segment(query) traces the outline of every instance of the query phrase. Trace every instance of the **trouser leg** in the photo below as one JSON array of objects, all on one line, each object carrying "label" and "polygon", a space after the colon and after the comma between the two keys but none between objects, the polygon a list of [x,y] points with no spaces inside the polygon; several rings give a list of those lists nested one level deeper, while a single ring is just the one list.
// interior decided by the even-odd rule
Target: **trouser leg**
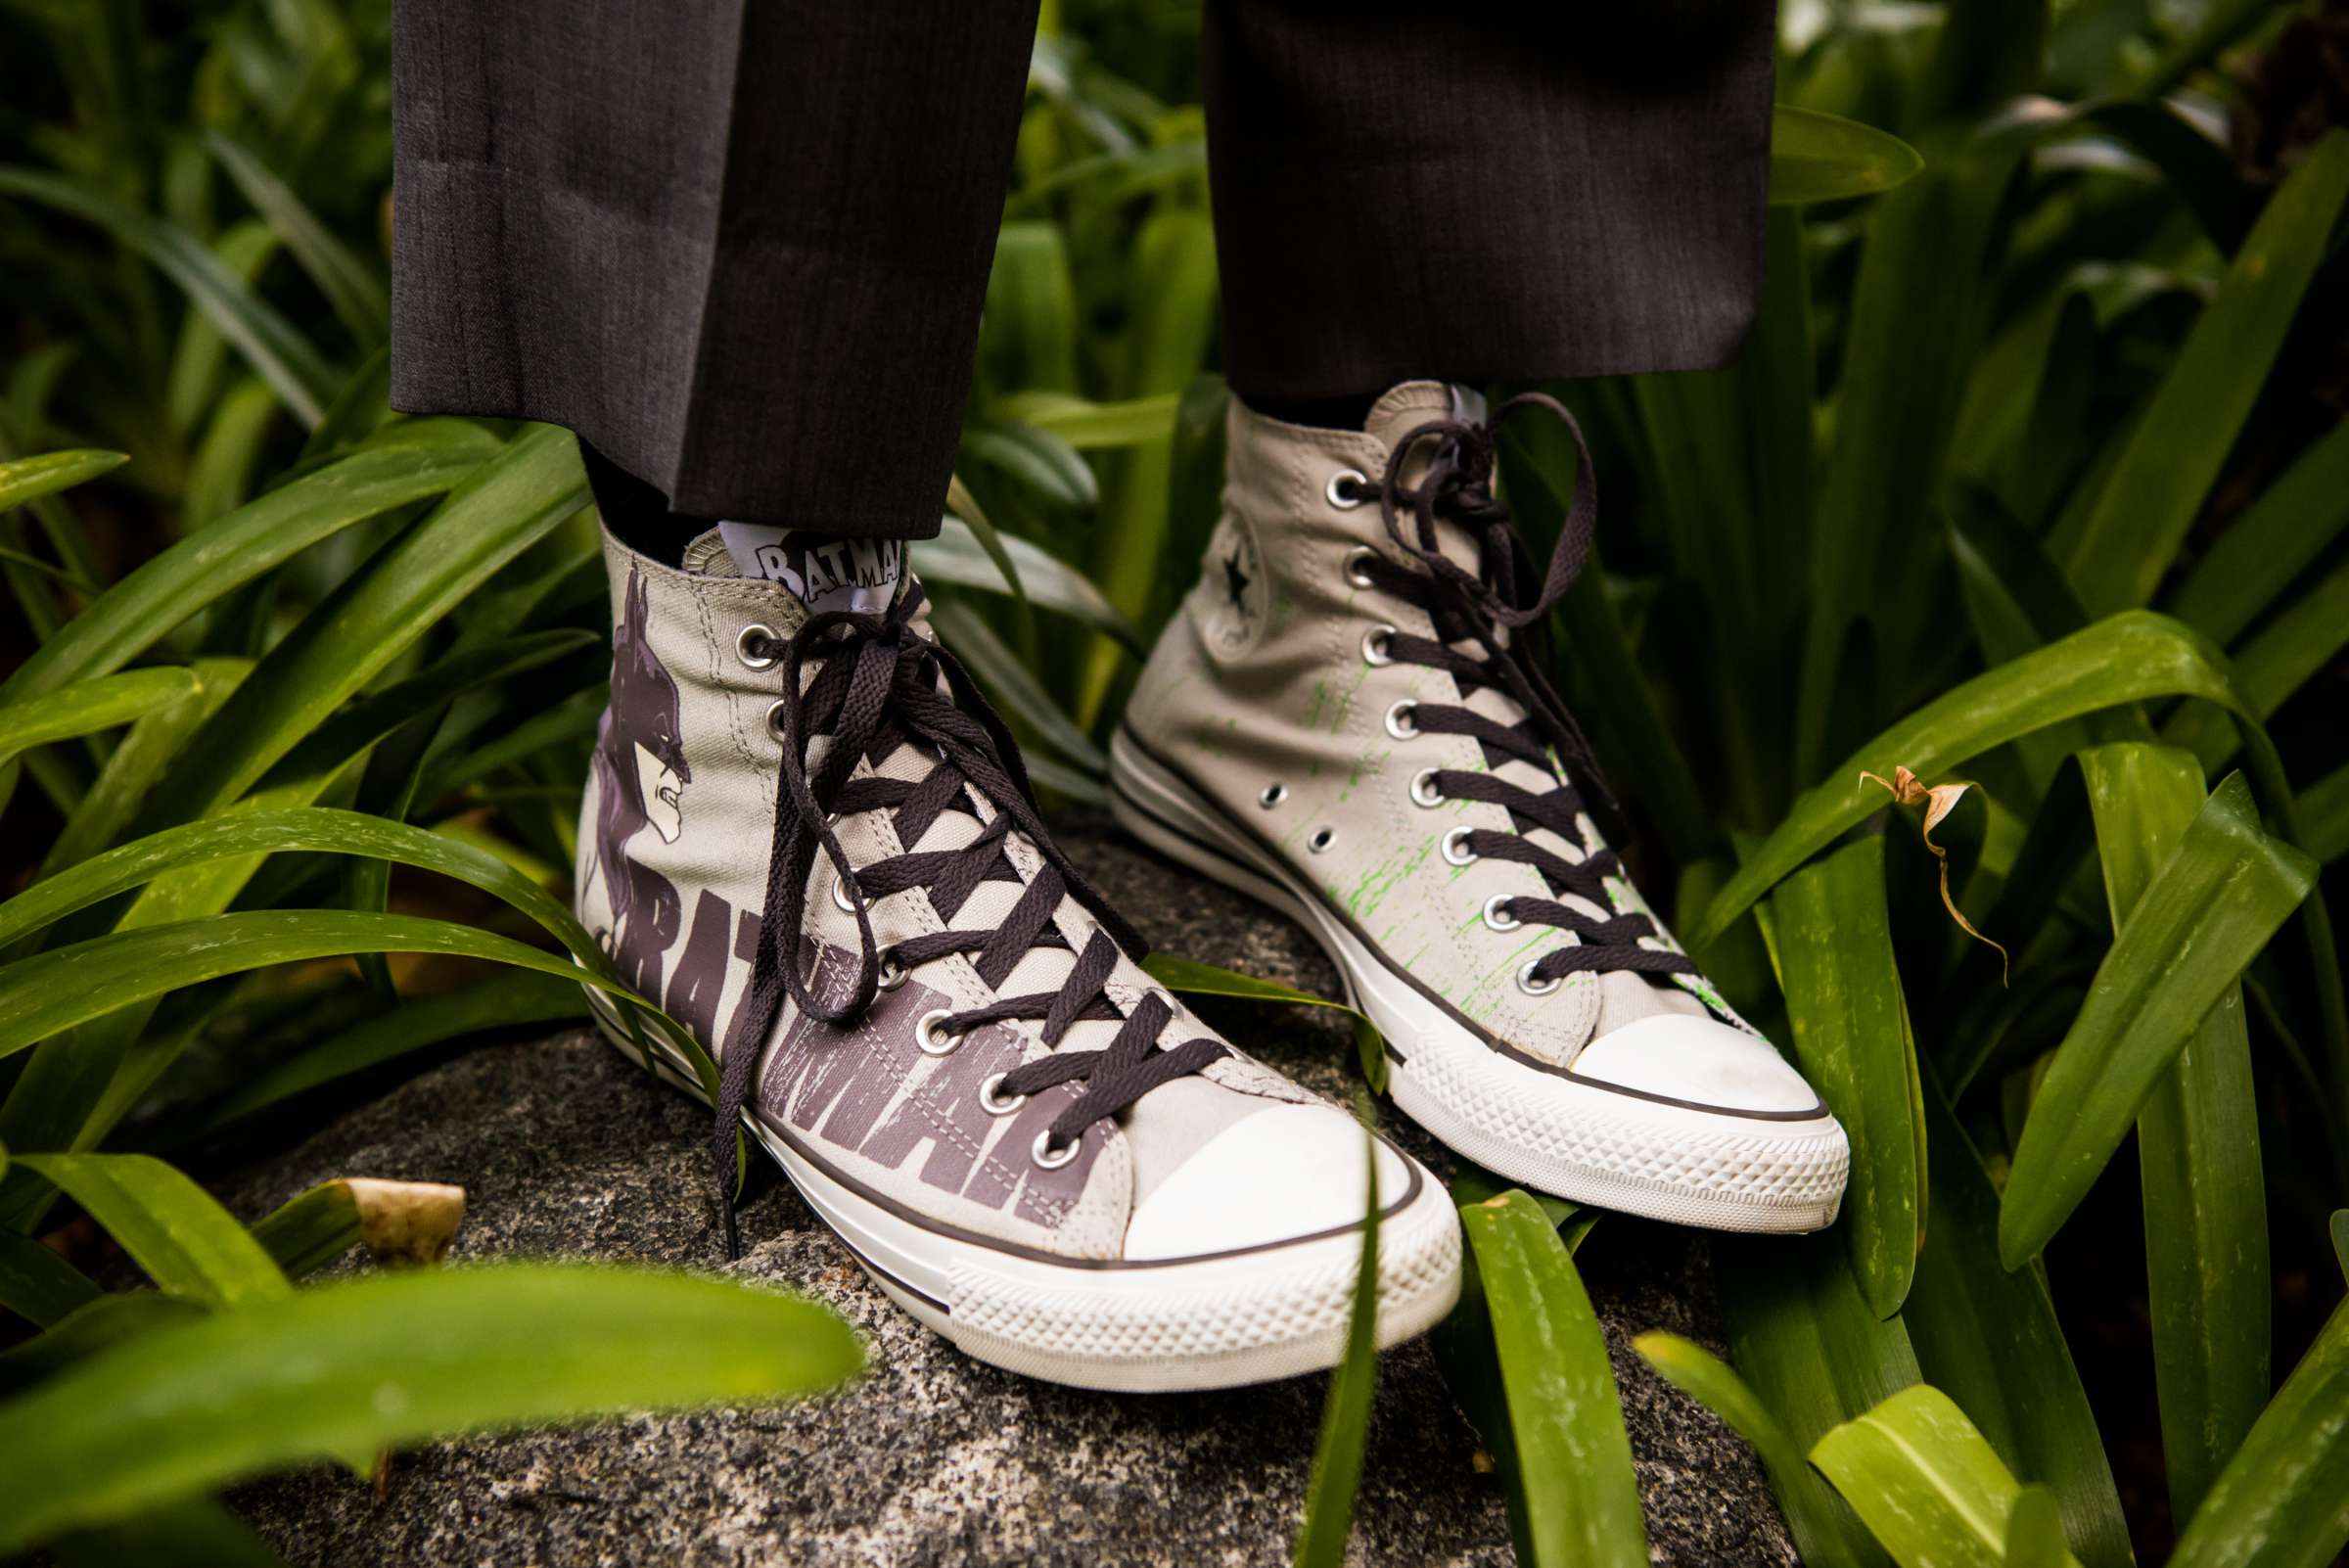
[{"label": "trouser leg", "polygon": [[938,530],[1017,125],[1034,27],[1034,2],[973,6],[948,0],[847,6],[745,0],[397,0],[394,22],[393,401],[400,409],[539,419],[566,425],[683,514],[780,522],[844,533],[926,536]]},{"label": "trouser leg", "polygon": [[1255,399],[1340,399],[1422,376],[1471,382],[1628,373],[1717,365],[1734,354],[1757,305],[1773,67],[1774,13],[1771,0],[1660,0],[1629,7],[1314,3],[1311,0],[1208,0],[1204,58],[1212,183],[1222,279],[1226,366],[1234,388]]}]

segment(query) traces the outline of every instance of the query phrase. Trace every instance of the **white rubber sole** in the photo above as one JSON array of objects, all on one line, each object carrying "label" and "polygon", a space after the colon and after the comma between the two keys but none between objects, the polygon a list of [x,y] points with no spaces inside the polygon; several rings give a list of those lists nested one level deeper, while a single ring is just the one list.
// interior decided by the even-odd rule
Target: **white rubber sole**
[{"label": "white rubber sole", "polygon": [[1451,1148],[1509,1180],[1581,1203],[1698,1227],[1744,1232],[1806,1232],[1822,1228],[1836,1218],[1849,1167],[1848,1139],[1831,1115],[1796,1121],[1764,1120],[1625,1094],[1536,1069],[1503,1055],[1394,969],[1295,873],[1174,772],[1151,758],[1121,727],[1111,746],[1111,806],[1119,824],[1158,852],[1274,907],[1310,932],[1333,960],[1353,1005],[1368,1016],[1388,1041],[1389,1093],[1404,1111]]},{"label": "white rubber sole", "polygon": [[[1264,1382],[1334,1366],[1342,1358],[1362,1248],[1359,1228],[1192,1260],[1125,1264],[1059,1261],[1014,1252],[931,1225],[826,1172],[760,1117],[746,1113],[744,1124],[877,1285],[900,1308],[968,1354],[1017,1373],[1082,1388],[1133,1392],[1210,1389]],[[1456,1216],[1446,1190],[1419,1172],[1417,1191],[1380,1225],[1376,1342],[1382,1349],[1426,1331],[1450,1313],[1460,1288],[1461,1244]],[[697,1075],[665,1042],[653,1038],[652,1067],[665,1081],[709,1104]],[[634,1064],[645,1058],[598,992],[589,992],[591,1006],[605,1038]]]}]

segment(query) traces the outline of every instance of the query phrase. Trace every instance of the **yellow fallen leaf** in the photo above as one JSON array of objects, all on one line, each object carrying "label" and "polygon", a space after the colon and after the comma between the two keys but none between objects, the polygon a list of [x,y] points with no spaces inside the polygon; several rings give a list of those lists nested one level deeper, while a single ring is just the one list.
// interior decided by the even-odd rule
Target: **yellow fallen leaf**
[{"label": "yellow fallen leaf", "polygon": [[1898,806],[1925,806],[1920,834],[1923,845],[1939,861],[1940,898],[1953,920],[1969,936],[1996,948],[2002,956],[2002,985],[2006,985],[2009,956],[2005,946],[1978,931],[1956,904],[1950,891],[1948,851],[1934,842],[1932,833],[1971,786],[1968,781],[1927,786],[1906,765],[1897,765],[1890,781],[1868,770],[1862,770],[1860,779],[1885,788]]}]

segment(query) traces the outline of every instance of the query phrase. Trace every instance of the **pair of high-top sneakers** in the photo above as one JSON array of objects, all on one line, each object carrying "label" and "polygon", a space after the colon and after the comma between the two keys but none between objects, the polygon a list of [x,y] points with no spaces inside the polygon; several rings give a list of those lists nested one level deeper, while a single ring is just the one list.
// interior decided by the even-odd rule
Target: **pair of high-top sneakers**
[{"label": "pair of high-top sneakers", "polygon": [[[1380,1212],[1377,1340],[1385,1346],[1432,1326],[1457,1298],[1461,1239],[1449,1194],[1421,1165],[1218,1037],[1143,972],[1132,933],[1052,844],[1009,737],[930,630],[898,545],[825,540],[727,523],[693,543],[673,569],[607,540],[616,621],[613,689],[578,831],[578,907],[632,988],[689,1028],[718,1061],[714,1154],[730,1180],[736,1125],[745,1125],[893,1300],[974,1356],[1036,1377],[1111,1389],[1197,1388],[1258,1381],[1332,1364],[1341,1353],[1372,1182]],[[1385,1037],[1395,1102],[1447,1144],[1510,1179],[1584,1202],[1722,1229],[1809,1231],[1834,1218],[1848,1159],[1844,1134],[1805,1082],[1707,986],[1632,888],[1578,794],[1592,778],[1572,722],[1512,637],[1562,591],[1588,542],[1587,495],[1540,586],[1491,487],[1492,437],[1470,395],[1428,382],[1389,392],[1359,433],[1292,427],[1232,404],[1227,500],[1197,586],[1151,657],[1111,751],[1116,816],[1144,842],[1305,923]],[[701,1080],[597,1001],[609,1033],[690,1088]]]}]

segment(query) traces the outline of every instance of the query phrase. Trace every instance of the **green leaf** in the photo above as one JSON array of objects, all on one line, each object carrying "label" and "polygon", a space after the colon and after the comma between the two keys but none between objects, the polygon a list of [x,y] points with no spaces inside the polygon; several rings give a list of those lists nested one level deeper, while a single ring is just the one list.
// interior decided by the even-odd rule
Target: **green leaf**
[{"label": "green leaf", "polygon": [[183,987],[269,965],[369,951],[437,953],[482,958],[576,980],[620,995],[629,994],[617,983],[537,948],[462,924],[427,918],[327,909],[239,912],[120,931],[0,966],[0,1057],[112,1011]]},{"label": "green leaf", "polygon": [[100,1296],[99,1288],[58,1254],[34,1238],[0,1227],[0,1306],[44,1329]]},{"label": "green leaf", "polygon": [[378,267],[360,258],[316,218],[288,185],[250,149],[217,130],[206,130],[203,140],[246,198],[281,239],[324,296],[333,310],[363,347],[383,343],[389,332],[389,296]]},{"label": "green leaf", "polygon": [[317,1086],[447,1040],[495,1029],[578,1018],[588,1011],[582,991],[569,980],[532,972],[502,973],[463,990],[404,1002],[243,1082],[207,1116],[207,1127],[216,1127]]},{"label": "green leaf", "polygon": [[1931,782],[1988,751],[2048,725],[2106,708],[2162,696],[2191,695],[2242,713],[2244,705],[2228,680],[2224,656],[2197,633],[2161,615],[2129,611],[1967,680],[1881,733],[1799,800],[1782,823],[1745,861],[1708,907],[1689,948],[1707,947],[1769,888],[1884,804],[1882,790],[1858,778],[1864,768],[1887,776],[1901,764]]},{"label": "green leaf", "polygon": [[2016,1150],[1999,1220],[2001,1252],[2009,1268],[2038,1254],[2084,1195],[2130,1128],[2150,1089],[2177,1057],[2202,1017],[2230,992],[2239,975],[2313,888],[2317,867],[2306,855],[2262,834],[2248,787],[2238,773],[2220,783],[2139,901],[2100,966],[2089,997],[2042,1082]]},{"label": "green leaf", "polygon": [[2069,1554],[2054,1495],[2044,1486],[2033,1484],[2021,1487],[2009,1509],[2004,1560],[2005,1568],[2062,1568]]},{"label": "green leaf", "polygon": [[[2333,662],[2344,647],[2349,647],[2349,564],[2344,564],[2311,586],[2287,608],[2267,614],[2258,629],[2233,656],[2233,671],[2235,687],[2255,715],[2264,719]],[[2207,768],[2221,765],[2237,751],[2238,736],[2223,715],[2206,708],[2183,712],[2165,730],[2165,739],[2193,751]]]},{"label": "green leaf", "polygon": [[[1903,1568],[2001,1568],[2018,1485],[1962,1411],[1937,1389],[1922,1384],[1900,1392],[1862,1416],[1830,1431],[1813,1447],[1811,1458]],[[2074,1564],[2068,1551],[2058,1561]]]},{"label": "green leaf", "polygon": [[224,1505],[207,1499],[194,1499],[166,1504],[102,1527],[62,1537],[50,1545],[48,1555],[61,1568],[113,1568],[131,1563],[157,1568],[284,1568],[283,1560],[261,1536]]},{"label": "green leaf", "polygon": [[1461,1211],[1491,1319],[1507,1405],[1514,1454],[1526,1500],[1530,1562],[1538,1568],[1643,1568],[1648,1559],[1643,1522],[1622,1412],[1598,1322],[1565,1245],[1538,1203],[1515,1191]]},{"label": "green leaf", "polygon": [[[1807,1446],[1898,1390],[1920,1381],[1917,1360],[1902,1316],[1878,1320],[1859,1291],[1842,1239],[1830,1232],[1807,1237],[1716,1238],[1714,1249],[1724,1317],[1734,1364],[1797,1444]],[[1885,1559],[1848,1509],[1821,1489],[1817,1507],[1773,1473],[1773,1480],[1801,1556],[1807,1562],[1875,1564]]]},{"label": "green leaf", "polygon": [[2330,1220],[2330,1231],[2337,1265],[2344,1276],[2344,1280],[2349,1280],[2349,1209],[2335,1211]]},{"label": "green leaf", "polygon": [[94,449],[74,449],[41,454],[0,463],[0,513],[89,481],[129,461],[127,454]]},{"label": "green leaf", "polygon": [[1343,1360],[1331,1375],[1307,1496],[1305,1515],[1293,1557],[1298,1568],[1336,1568],[1343,1562],[1366,1448],[1377,1370],[1376,1329],[1380,1214],[1375,1140],[1365,1127],[1366,1196],[1360,1255]]},{"label": "green leaf", "polygon": [[431,831],[364,813],[316,807],[272,811],[235,811],[142,837],[52,877],[0,905],[0,949],[78,909],[185,867],[290,851],[352,854],[416,866],[462,880],[509,903],[562,942],[581,964],[600,971],[606,968],[599,946],[560,900],[492,855]]},{"label": "green leaf", "polygon": [[2169,1568],[2325,1568],[2349,1542],[2349,1302],[2336,1307],[2311,1347],[2212,1487],[2180,1539]]},{"label": "green leaf", "polygon": [[95,1354],[156,1328],[202,1318],[209,1310],[193,1301],[150,1288],[94,1295],[39,1335],[0,1354],[0,1400],[27,1388]]},{"label": "green leaf", "polygon": [[198,689],[197,677],[184,668],[160,668],[120,672],[80,681],[60,689],[0,706],[0,764],[34,747],[114,728],[191,697]]},{"label": "green leaf", "polygon": [[17,1552],[66,1530],[119,1519],[261,1473],[338,1453],[368,1453],[428,1438],[640,1409],[757,1402],[815,1393],[853,1375],[862,1358],[848,1326],[813,1304],[725,1280],[581,1266],[528,1265],[377,1275],[312,1289],[143,1335],[63,1372],[1,1407],[0,1551]]},{"label": "green leaf", "polygon": [[1101,403],[1041,391],[1025,391],[1008,395],[999,405],[999,413],[1052,435],[1078,451],[1117,449],[1171,437],[1182,394],[1171,392],[1116,402]]},{"label": "green leaf", "polygon": [[2336,130],[2318,142],[2273,197],[2191,333],[2093,510],[2067,561],[2068,574],[2093,614],[2148,603],[2183,542],[2264,386],[2308,286],[2325,258],[2331,230],[2349,193],[2349,130]]},{"label": "green leaf", "polygon": [[1935,568],[1936,530],[1927,526],[1942,485],[1968,374],[1981,351],[2008,190],[2027,151],[2061,115],[2050,107],[2032,103],[2025,111],[1945,138],[1932,167],[1873,208],[1848,307],[1831,449],[1820,475],[1814,519],[1795,713],[1793,777],[1809,777],[1907,686],[1914,647],[1930,620],[1923,600]]},{"label": "green leaf", "polygon": [[960,602],[939,599],[932,601],[931,618],[942,641],[967,664],[1002,706],[1081,769],[1096,777],[1106,776],[1109,762],[1099,747],[1068,716],[1015,653],[976,612]]},{"label": "green leaf", "polygon": [[[2270,1264],[2257,1100],[2240,987],[2229,986],[2195,1027],[2186,1048],[2147,1092],[2137,1124],[2156,1387],[2173,1518],[2187,1519],[2252,1425],[2270,1394]],[[2146,745],[2114,745],[2082,753],[2080,761],[2095,817],[2111,920],[2122,933],[2205,802],[2202,768],[2189,754]]]},{"label": "green leaf", "polygon": [[1143,968],[1171,991],[1256,1000],[1286,1002],[1332,1009],[1348,1014],[1353,1020],[1357,1055],[1372,1090],[1384,1093],[1386,1084],[1384,1041],[1367,1016],[1348,1004],[1321,997],[1279,983],[1240,974],[1173,954],[1154,951],[1145,958]]},{"label": "green leaf", "polygon": [[0,700],[20,700],[119,669],[215,600],[273,569],[293,554],[351,525],[443,490],[499,449],[499,441],[478,426],[456,420],[417,420],[394,426],[335,464],[273,490],[144,562],[31,654],[0,687]]},{"label": "green leaf", "polygon": [[[1139,632],[1128,618],[1113,607],[1089,579],[1033,542],[1009,533],[1000,539],[1015,566],[1019,585],[1030,601],[1078,620],[1111,635],[1138,657],[1146,650]],[[990,557],[962,519],[948,515],[937,539],[913,541],[911,548],[914,568],[925,579],[996,593],[1013,594],[1013,582]]]},{"label": "green leaf", "polygon": [[1633,1339],[1633,1347],[1664,1379],[1710,1409],[1754,1449],[1769,1474],[1792,1534],[1814,1562],[1825,1560],[1811,1544],[1832,1541],[1849,1526],[1849,1517],[1810,1466],[1804,1451],[1734,1369],[1695,1344],[1667,1332],[1648,1332]]},{"label": "green leaf", "polygon": [[1845,1233],[1861,1289],[1878,1317],[1889,1317],[1909,1295],[1922,1233],[1925,1176],[1923,1129],[1918,1120],[1914,1049],[1891,941],[1884,886],[1884,845],[1881,836],[1867,836],[1797,872],[1780,885],[1773,899],[1773,929],[1798,1065],[1846,1130],[1852,1146],[1852,1170],[1845,1202]]},{"label": "green leaf", "polygon": [[18,1162],[62,1189],[105,1228],[162,1290],[213,1308],[244,1307],[285,1296],[290,1288],[282,1271],[255,1238],[188,1176],[161,1161],[143,1154],[62,1153],[22,1155]]},{"label": "green leaf", "polygon": [[190,763],[174,784],[175,820],[198,816],[234,799],[419,636],[487,581],[495,572],[586,503],[586,487],[574,438],[566,431],[540,425],[460,482],[438,508],[389,543],[278,643],[189,746]]},{"label": "green leaf", "polygon": [[1803,206],[1879,194],[1905,182],[1923,169],[1923,160],[1913,148],[1890,133],[1848,119],[1785,104],[1773,105],[1768,185],[1771,206]]},{"label": "green leaf", "polygon": [[322,419],[336,378],[315,348],[193,236],[175,224],[133,209],[74,180],[35,169],[0,167],[0,195],[37,202],[99,226],[164,273],[246,357],[306,427]]},{"label": "green leaf", "polygon": [[2316,441],[2245,510],[2229,525],[2181,584],[2169,605],[2170,613],[2221,644],[2230,644],[2292,586],[2349,524],[2349,422],[2343,422]]},{"label": "green leaf", "polygon": [[200,530],[249,498],[261,447],[277,416],[278,403],[274,392],[259,379],[248,376],[239,380],[213,409],[211,420],[193,457],[184,492],[183,529],[188,531]]},{"label": "green leaf", "polygon": [[1924,1086],[1931,1203],[1915,1284],[1902,1314],[1923,1377],[1959,1403],[2008,1467],[2023,1479],[2047,1484],[2060,1504],[2065,1530],[2088,1568],[2132,1568],[2130,1531],[2095,1416],[2044,1279],[2036,1267],[2007,1272],[1998,1252],[1999,1194],[1937,1084]]}]

